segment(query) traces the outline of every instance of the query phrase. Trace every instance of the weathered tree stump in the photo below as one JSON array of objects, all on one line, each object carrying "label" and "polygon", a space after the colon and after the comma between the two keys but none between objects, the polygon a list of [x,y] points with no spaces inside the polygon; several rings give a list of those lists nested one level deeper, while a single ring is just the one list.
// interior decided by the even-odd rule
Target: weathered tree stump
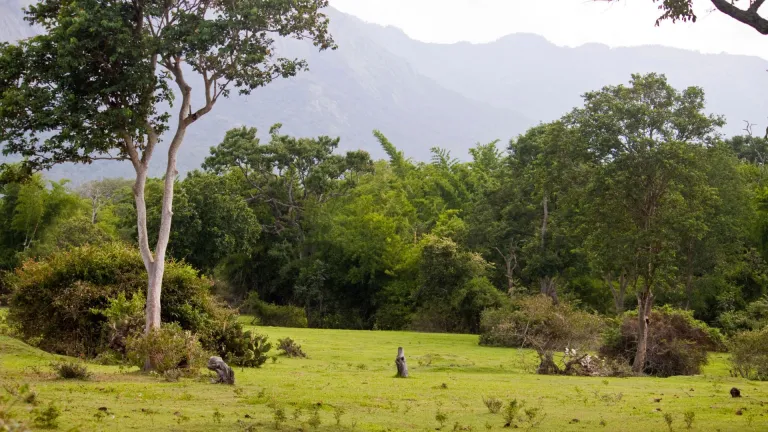
[{"label": "weathered tree stump", "polygon": [[740,390],[737,388],[733,387],[730,391],[731,396],[734,398],[736,398],[741,397]]},{"label": "weathered tree stump", "polygon": [[223,360],[221,357],[216,356],[209,358],[207,366],[208,369],[216,372],[218,376],[216,380],[212,380],[212,383],[216,384],[221,383],[225,384],[234,385],[235,381],[234,372]]},{"label": "weathered tree stump", "polygon": [[395,362],[397,369],[397,377],[402,378],[408,378],[408,373],[405,356],[404,355],[404,349],[401,347],[399,347],[397,356]]}]

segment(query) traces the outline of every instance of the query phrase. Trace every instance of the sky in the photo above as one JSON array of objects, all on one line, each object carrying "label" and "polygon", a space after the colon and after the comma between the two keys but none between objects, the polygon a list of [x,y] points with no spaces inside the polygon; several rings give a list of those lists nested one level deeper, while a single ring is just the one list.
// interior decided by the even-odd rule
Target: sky
[{"label": "sky", "polygon": [[[698,16],[697,23],[679,23],[663,22],[659,28],[654,25],[659,12],[652,0],[623,0],[616,2],[608,2],[585,0],[330,0],[331,6],[368,22],[398,27],[412,38],[425,42],[448,43],[463,41],[478,43],[490,42],[511,33],[536,33],[561,46],[577,46],[591,42],[602,43],[610,46],[663,45],[709,53],[727,53],[759,56],[768,59],[768,36],[762,36],[753,29],[730,18],[715,10],[708,0],[693,0]],[[768,4],[763,14],[768,17]]]}]

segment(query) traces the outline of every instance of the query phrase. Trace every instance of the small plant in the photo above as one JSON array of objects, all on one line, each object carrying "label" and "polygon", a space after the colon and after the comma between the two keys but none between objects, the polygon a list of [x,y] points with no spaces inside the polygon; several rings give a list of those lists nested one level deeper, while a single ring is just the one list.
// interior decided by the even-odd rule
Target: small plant
[{"label": "small plant", "polygon": [[286,413],[284,408],[275,406],[274,408],[273,406],[273,420],[275,424],[275,428],[279,430],[281,427],[282,423],[284,423],[287,419]]},{"label": "small plant", "polygon": [[182,424],[189,421],[190,419],[189,417],[180,412],[177,412],[173,414],[175,415],[177,424],[181,425]]},{"label": "small plant", "polygon": [[255,424],[248,423],[242,420],[238,420],[237,423],[238,429],[243,432],[254,432],[258,431],[258,430]]},{"label": "small plant", "polygon": [[345,413],[346,412],[345,408],[344,408],[340,406],[336,406],[335,408],[334,406],[334,417],[336,421],[336,425],[340,427],[342,417]]},{"label": "small plant", "polygon": [[58,418],[60,417],[61,413],[60,409],[52,402],[45,408],[37,409],[34,411],[34,424],[41,428],[52,429],[58,427]]},{"label": "small plant", "polygon": [[86,380],[91,378],[92,374],[84,363],[72,361],[68,361],[66,362],[55,362],[51,364],[51,367],[59,378],[66,379]]},{"label": "small plant", "polygon": [[94,414],[94,418],[98,424],[99,423],[103,421],[103,420],[107,415],[107,413],[105,411],[99,410]]},{"label": "small plant", "polygon": [[492,397],[487,398],[483,397],[483,401],[490,413],[495,414],[499,413],[504,403],[498,398]]},{"label": "small plant", "polygon": [[224,416],[223,415],[219,410],[220,409],[216,408],[213,414],[213,422],[216,424],[221,424],[222,421]]},{"label": "small plant", "polygon": [[488,421],[486,421],[485,426],[486,430],[490,430],[489,431],[493,429],[493,425]]},{"label": "small plant", "polygon": [[684,420],[687,429],[692,429],[693,424],[695,417],[695,412],[693,411],[688,411],[684,413]]},{"label": "small plant", "polygon": [[665,422],[670,432],[673,430],[673,423],[674,419],[671,413],[665,413],[663,416]]},{"label": "small plant", "polygon": [[303,410],[299,407],[297,407],[294,411],[292,415],[293,420],[295,421],[299,421],[303,415]]},{"label": "small plant", "polygon": [[174,368],[166,371],[163,374],[163,378],[168,382],[178,382],[183,375],[183,372],[179,369],[178,368]]},{"label": "small plant", "polygon": [[439,407],[435,415],[435,419],[440,425],[439,429],[443,428],[448,419],[447,414],[443,412]]},{"label": "small plant", "polygon": [[600,426],[605,427],[607,426],[607,421],[604,419],[602,417],[599,423]]},{"label": "small plant", "polygon": [[516,401],[518,399],[514,399],[507,404],[502,413],[503,418],[505,422],[505,427],[509,427],[513,426],[517,419],[520,411],[523,407],[524,403]]},{"label": "small plant", "polygon": [[313,411],[307,422],[313,429],[318,429],[321,424],[321,420],[319,412],[319,405],[318,407],[317,405],[313,407]]},{"label": "small plant", "polygon": [[276,364],[278,360],[279,357],[275,355],[274,354],[271,358],[273,364]]},{"label": "small plant", "polygon": [[525,420],[528,424],[528,429],[532,429],[539,425],[543,421],[544,417],[542,414],[541,408],[535,407],[534,409],[533,407],[524,410]]},{"label": "small plant", "polygon": [[289,357],[296,358],[306,358],[307,356],[303,351],[300,345],[293,340],[289,337],[282,339],[278,339],[278,350],[282,351],[282,355]]},{"label": "small plant", "polygon": [[363,363],[359,363],[356,367],[360,370],[367,370],[367,365]]},{"label": "small plant", "polygon": [[432,364],[433,358],[431,354],[427,354],[417,359],[419,366],[424,367],[428,367]]}]

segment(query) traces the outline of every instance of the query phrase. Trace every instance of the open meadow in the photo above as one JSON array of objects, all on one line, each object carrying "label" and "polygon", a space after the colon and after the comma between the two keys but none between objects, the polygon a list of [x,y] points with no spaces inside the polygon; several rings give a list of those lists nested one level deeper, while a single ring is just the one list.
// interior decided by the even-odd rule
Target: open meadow
[{"label": "open meadow", "polygon": [[[329,430],[393,431],[436,430],[442,426],[436,417],[443,419],[443,430],[505,430],[502,414],[490,414],[482,398],[525,401],[524,408],[539,408],[532,422],[520,422],[518,427],[549,431],[645,431],[668,430],[664,414],[671,414],[672,430],[686,430],[685,412],[694,412],[691,431],[759,431],[768,429],[768,384],[729,377],[726,355],[714,354],[700,376],[664,378],[594,378],[533,375],[536,359],[532,351],[478,346],[477,336],[402,332],[354,331],[258,327],[274,341],[289,336],[301,344],[309,359],[272,359],[259,369],[236,369],[236,386],[208,384],[209,376],[172,382],[117,367],[88,365],[95,375],[88,381],[68,381],[55,378],[48,364],[55,358],[9,337],[0,336],[0,380],[6,388],[26,382],[37,392],[38,407],[46,407],[52,400],[61,410],[58,430],[105,431],[141,430],[200,431],[275,430],[275,412],[282,410],[281,430]],[[409,379],[395,379],[394,359],[398,345],[404,347],[411,375]],[[15,405],[14,414],[30,423],[36,412],[32,404]],[[735,386],[742,390],[743,398],[731,398],[729,390]],[[316,407],[320,425],[311,420]]]}]

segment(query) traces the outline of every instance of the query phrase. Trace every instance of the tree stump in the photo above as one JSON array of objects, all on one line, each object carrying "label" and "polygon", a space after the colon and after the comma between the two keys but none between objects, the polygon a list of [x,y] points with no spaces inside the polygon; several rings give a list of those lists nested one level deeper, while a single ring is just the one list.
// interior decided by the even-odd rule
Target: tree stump
[{"label": "tree stump", "polygon": [[218,376],[216,380],[212,380],[212,383],[216,384],[221,383],[225,384],[234,385],[235,381],[234,372],[223,360],[223,359],[217,356],[209,358],[207,366],[208,369],[216,372]]},{"label": "tree stump", "polygon": [[399,347],[397,356],[395,362],[397,369],[397,377],[402,378],[408,378],[408,373],[405,356],[404,355],[404,349],[401,347]]}]

